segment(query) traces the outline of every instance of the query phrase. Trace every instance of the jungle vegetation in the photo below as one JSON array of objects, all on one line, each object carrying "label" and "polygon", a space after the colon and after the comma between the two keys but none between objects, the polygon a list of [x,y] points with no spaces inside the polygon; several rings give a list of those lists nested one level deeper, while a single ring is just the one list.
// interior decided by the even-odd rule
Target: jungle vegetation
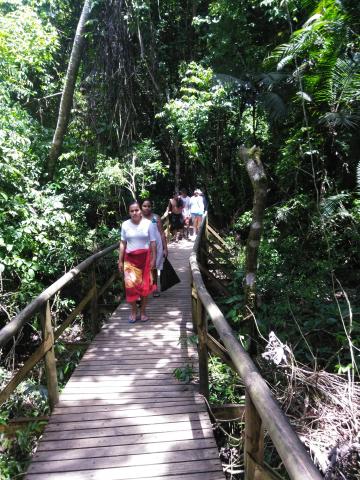
[{"label": "jungle vegetation", "polygon": [[[230,296],[222,305],[234,328],[241,334],[243,314],[244,247],[250,225],[253,194],[249,178],[237,155],[240,145],[259,146],[268,181],[267,200],[257,282],[256,325],[264,340],[259,342],[261,352],[271,331],[291,349],[296,359],[311,369],[320,369],[353,381],[358,377],[360,314],[360,21],[356,2],[349,0],[97,0],[83,2],[68,0],[0,0],[0,328],[48,285],[95,250],[117,240],[120,223],[126,216],[126,205],[130,199],[151,195],[158,213],[163,212],[174,187],[202,188],[209,200],[211,221],[226,237],[231,249],[234,272]],[[59,107],[79,19],[85,5],[84,34],[68,104],[71,109],[65,121],[65,131],[56,155],[49,156],[59,115]],[[11,478],[23,468],[4,451],[0,460],[0,478]],[[37,378],[26,391],[39,403],[46,392]],[[12,352],[5,352],[0,375],[3,381],[14,367]],[[21,339],[25,346],[33,331],[30,325]],[[60,302],[53,309],[66,310],[67,305]],[[1,421],[6,422],[10,412],[3,412]]]}]

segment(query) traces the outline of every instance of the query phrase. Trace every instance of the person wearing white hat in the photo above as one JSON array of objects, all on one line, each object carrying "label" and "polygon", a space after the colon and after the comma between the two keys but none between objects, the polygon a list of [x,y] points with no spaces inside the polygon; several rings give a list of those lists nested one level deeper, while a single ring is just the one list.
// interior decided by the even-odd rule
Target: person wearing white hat
[{"label": "person wearing white hat", "polygon": [[189,205],[194,231],[194,235],[196,236],[199,230],[199,229],[205,209],[204,207],[204,203],[201,190],[199,189],[195,189],[194,194],[190,199]]}]

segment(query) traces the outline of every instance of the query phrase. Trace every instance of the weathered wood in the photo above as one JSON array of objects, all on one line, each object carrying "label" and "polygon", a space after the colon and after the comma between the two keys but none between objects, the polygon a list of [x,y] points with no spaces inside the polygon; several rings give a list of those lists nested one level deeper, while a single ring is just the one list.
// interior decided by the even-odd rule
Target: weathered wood
[{"label": "weathered wood", "polygon": [[53,342],[52,336],[46,336],[45,340],[24,364],[18,372],[14,376],[10,381],[3,389],[0,393],[0,405],[4,403],[8,399],[11,394],[16,388],[26,377],[29,372],[44,356],[48,350],[52,348]]},{"label": "weathered wood", "polygon": [[98,304],[98,298],[96,278],[96,271],[94,265],[91,270],[91,274],[92,288],[94,293],[91,299],[90,310],[90,316],[91,330],[93,334],[94,335],[95,335],[99,332],[99,328],[98,307],[97,302]]},{"label": "weathered wood", "polygon": [[[269,434],[282,460],[289,475],[292,480],[320,480],[321,476],[305,450],[304,446],[293,430],[284,414],[280,408],[250,357],[243,348],[218,307],[214,302],[207,290],[203,281],[197,259],[197,252],[200,247],[200,235],[195,240],[193,252],[190,258],[190,263],[194,284],[201,301],[234,363],[236,370],[242,379],[259,415],[262,419],[263,425]],[[203,221],[201,228],[205,227]]]},{"label": "weathered wood", "polygon": [[207,318],[206,313],[203,307],[199,298],[197,299],[196,312],[197,327],[198,337],[198,344],[199,364],[200,392],[206,397],[204,398],[209,398],[209,385],[208,362],[208,356],[206,340],[208,327],[207,322]]},{"label": "weathered wood", "polygon": [[118,242],[89,257],[61,277],[49,287],[45,290],[29,304],[4,327],[0,331],[0,347],[4,346],[19,330],[51,297],[74,279],[80,273],[86,270],[92,263],[118,248]]},{"label": "weathered wood", "polygon": [[207,336],[206,340],[208,348],[214,354],[221,358],[223,362],[230,366],[235,372],[236,370],[235,366],[233,363],[225,347],[213,337],[208,333]]},{"label": "weathered wood", "polygon": [[230,295],[230,291],[226,288],[218,278],[205,267],[203,265],[199,264],[199,268],[202,273],[212,279],[218,287],[220,291],[224,294],[228,296]]},{"label": "weathered wood", "polygon": [[73,321],[76,317],[76,316],[80,314],[92,298],[94,294],[94,291],[93,286],[86,295],[69,315],[66,319],[56,331],[55,330],[54,337],[54,341],[56,341],[63,333],[66,329]]},{"label": "weathered wood", "polygon": [[59,391],[57,377],[56,362],[54,348],[54,336],[51,318],[50,304],[48,300],[40,312],[40,317],[42,328],[43,338],[50,338],[52,342],[51,348],[46,352],[45,357],[45,364],[46,376],[48,392],[48,399],[50,407],[50,410],[53,410],[55,406],[59,399]]},{"label": "weathered wood", "polygon": [[[211,262],[217,269],[221,271],[229,277],[231,278],[233,272],[231,270],[227,265],[230,263],[228,262],[227,264],[223,263],[220,263],[217,258],[208,251],[207,254],[208,258]],[[208,266],[208,269],[210,269],[210,266]]]},{"label": "weathered wood", "polygon": [[234,404],[230,404],[216,405],[210,404],[211,412],[214,416],[216,420],[226,421],[230,421],[245,422],[245,405]]},{"label": "weathered wood", "polygon": [[251,460],[255,460],[258,465],[263,465],[264,455],[264,431],[262,425],[262,421],[248,393],[246,393],[245,406],[245,445],[244,449],[245,469],[245,479],[248,480],[255,478],[255,463]]},{"label": "weathered wood", "polygon": [[[100,298],[103,294],[114,282],[119,276],[119,272],[117,271],[113,273],[105,283],[99,290],[98,293],[98,298]],[[98,302],[98,306],[107,306],[115,307],[119,304],[99,304]]]},{"label": "weathered wood", "polygon": [[216,231],[210,224],[207,224],[207,230],[217,241],[221,243],[226,250],[228,250],[228,246],[224,240]]},{"label": "weathered wood", "polygon": [[247,461],[252,464],[254,473],[253,479],[256,480],[284,480],[284,478],[282,477],[275,471],[265,464],[262,465],[258,464],[248,453],[248,456]]},{"label": "weathered wood", "polygon": [[[223,476],[219,475],[218,464],[218,459],[208,458],[204,456],[197,456],[193,455],[194,459],[190,461],[183,462],[174,460],[170,463],[158,462],[160,456],[154,457],[150,457],[151,453],[147,458],[143,459],[139,466],[132,463],[119,466],[110,467],[112,464],[103,462],[107,466],[103,469],[106,471],[106,480],[113,480],[146,479],[163,477],[166,476],[169,480],[173,480],[175,475],[191,474],[194,480],[194,474],[201,473],[207,473],[209,478],[211,472],[217,472],[218,478],[223,480]],[[25,477],[29,480],[36,479],[36,480],[45,478],[49,480],[94,480],[94,478],[99,478],[99,469],[89,467],[89,462],[82,465],[75,461],[78,465],[77,472],[69,470],[66,472],[58,472],[46,471],[42,473],[38,471]],[[40,462],[33,465],[39,465],[43,462]],[[128,458],[133,460],[134,456]],[[147,469],[145,465],[149,465]],[[154,461],[159,463],[153,463]]]}]

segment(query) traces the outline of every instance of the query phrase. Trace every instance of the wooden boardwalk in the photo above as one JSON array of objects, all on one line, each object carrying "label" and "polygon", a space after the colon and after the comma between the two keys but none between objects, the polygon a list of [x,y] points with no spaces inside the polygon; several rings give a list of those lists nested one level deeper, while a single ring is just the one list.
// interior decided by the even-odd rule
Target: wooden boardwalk
[{"label": "wooden boardwalk", "polygon": [[194,384],[182,384],[174,378],[173,369],[190,365],[197,369],[197,351],[185,340],[192,332],[189,260],[192,243],[183,241],[170,247],[170,259],[181,279],[181,283],[149,302],[148,314],[151,320],[147,323],[128,324],[129,305],[121,304],[93,341],[65,388],[46,428],[26,475],[27,480],[43,479],[56,480],[123,480],[127,479],[190,480],[223,480],[224,476],[206,407]]}]

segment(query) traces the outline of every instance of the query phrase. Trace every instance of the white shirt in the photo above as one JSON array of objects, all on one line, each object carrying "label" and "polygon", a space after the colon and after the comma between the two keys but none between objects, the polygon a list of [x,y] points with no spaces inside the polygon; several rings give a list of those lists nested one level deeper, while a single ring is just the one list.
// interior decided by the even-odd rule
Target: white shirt
[{"label": "white shirt", "polygon": [[190,197],[188,196],[185,197],[181,196],[180,197],[183,203],[183,212],[182,212],[184,217],[186,217],[190,216]]},{"label": "white shirt", "polygon": [[151,241],[156,241],[156,233],[157,225],[152,223],[149,219],[142,218],[138,224],[136,224],[130,219],[123,222],[121,229],[121,240],[127,242],[126,247],[126,252],[130,252],[139,249],[149,249]]},{"label": "white shirt", "polygon": [[195,195],[191,197],[190,202],[190,213],[193,214],[199,214],[203,215],[204,213],[204,204],[203,199],[201,195]]}]

